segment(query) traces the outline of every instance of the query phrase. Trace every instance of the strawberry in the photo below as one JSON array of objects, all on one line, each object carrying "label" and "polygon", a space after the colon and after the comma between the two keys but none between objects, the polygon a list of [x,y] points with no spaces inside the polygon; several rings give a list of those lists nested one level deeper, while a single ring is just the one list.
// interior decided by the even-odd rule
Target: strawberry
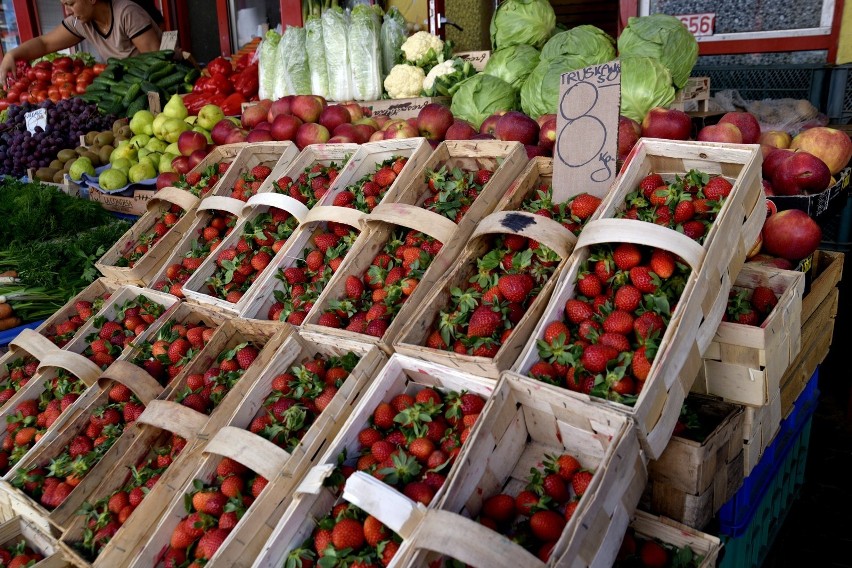
[{"label": "strawberry", "polygon": [[538,380],[556,385],[558,374],[553,365],[545,361],[538,361],[532,365],[528,372],[529,376]]},{"label": "strawberry", "polygon": [[383,167],[376,172],[373,178],[374,182],[383,188],[389,187],[395,180],[397,175],[391,167]]},{"label": "strawberry", "polygon": [[593,478],[592,472],[585,470],[580,470],[574,474],[571,480],[571,485],[574,492],[578,497],[582,496],[586,491]]},{"label": "strawberry", "polygon": [[205,559],[209,560],[221,546],[230,533],[230,531],[222,528],[213,528],[206,532],[200,539],[197,544],[194,555],[196,559]]},{"label": "strawberry", "polygon": [[260,272],[264,270],[269,264],[272,258],[272,256],[267,252],[262,250],[258,252],[252,257],[251,264],[252,267],[255,271]]},{"label": "strawberry", "polygon": [[505,494],[499,494],[488,498],[484,501],[482,509],[482,514],[499,523],[504,523],[513,519],[516,513],[515,508],[515,499],[509,495]]},{"label": "strawberry", "polygon": [[480,169],[475,173],[475,177],[474,179],[476,184],[483,186],[488,183],[492,176],[493,172],[489,170],[485,169]]},{"label": "strawberry", "polygon": [[540,510],[531,515],[529,525],[532,532],[539,540],[546,541],[555,541],[559,539],[566,524],[565,518],[554,511],[548,510]]},{"label": "strawberry", "polygon": [[757,313],[754,309],[745,309],[745,308],[736,315],[736,322],[744,325],[757,326],[759,325],[760,321],[759,315]]},{"label": "strawberry", "polygon": [[771,288],[764,286],[756,286],[752,293],[751,302],[752,304],[758,312],[764,315],[768,315],[774,308],[777,305],[778,299]]},{"label": "strawberry", "polygon": [[667,551],[658,543],[652,540],[647,540],[642,545],[639,555],[643,566],[647,568],[663,568],[669,565],[669,556]]},{"label": "strawberry", "polygon": [[406,485],[403,490],[403,493],[412,500],[428,506],[434,498],[436,492],[432,487],[424,482],[411,482]]},{"label": "strawberry", "polygon": [[261,181],[265,179],[270,175],[272,170],[268,166],[262,165],[257,165],[252,168],[250,172],[250,176],[254,178]]},{"label": "strawberry", "polygon": [[670,252],[662,249],[653,249],[649,263],[650,269],[662,279],[666,279],[672,276],[676,268],[674,255]]},{"label": "strawberry", "polygon": [[619,243],[616,247],[613,253],[613,259],[617,268],[623,271],[628,271],[640,264],[642,258],[641,251],[638,246],[631,243]]},{"label": "strawberry", "polygon": [[695,215],[695,207],[692,201],[688,200],[686,201],[682,201],[677,204],[674,211],[673,218],[674,223],[681,224],[691,220]]},{"label": "strawberry", "polygon": [[334,547],[338,550],[348,548],[356,551],[363,547],[365,542],[365,536],[362,523],[352,518],[343,518],[337,522],[332,530],[331,541]]},{"label": "strawberry", "polygon": [[590,194],[583,193],[576,196],[571,202],[570,209],[572,215],[582,220],[586,220],[594,213],[601,202],[601,199]]},{"label": "strawberry", "polygon": [[649,197],[659,186],[665,186],[665,182],[659,174],[650,174],[640,181],[639,188],[646,197]]},{"label": "strawberry", "polygon": [[664,321],[660,315],[653,312],[644,312],[634,320],[634,332],[636,335],[637,339],[643,340],[648,338],[655,332],[661,334],[665,326]]},{"label": "strawberry", "polygon": [[178,364],[188,352],[192,346],[188,340],[183,338],[175,339],[168,348],[167,355],[172,364]]},{"label": "strawberry", "polygon": [[692,220],[687,222],[682,225],[683,233],[687,236],[695,240],[698,240],[704,236],[706,231],[706,225],[701,221],[696,220]]},{"label": "strawberry", "polygon": [[642,302],[642,293],[634,286],[626,283],[625,285],[617,289],[614,296],[614,304],[616,309],[630,313],[636,310]]},{"label": "strawberry", "polygon": [[576,282],[577,290],[580,294],[589,298],[593,298],[601,294],[602,290],[602,283],[595,273],[585,273],[580,275],[579,275]]},{"label": "strawberry", "polygon": [[640,292],[650,294],[656,292],[659,285],[658,278],[657,278],[651,274],[651,270],[646,266],[637,266],[629,270],[629,276],[631,282]]},{"label": "strawberry", "polygon": [[317,322],[318,325],[328,327],[337,328],[341,328],[342,324],[340,319],[338,315],[332,311],[321,314]]},{"label": "strawberry", "polygon": [[373,413],[373,422],[377,428],[385,430],[392,428],[394,425],[394,419],[397,413],[389,403],[383,402],[376,407]]},{"label": "strawberry", "polygon": [[241,369],[246,370],[254,361],[259,353],[256,347],[252,345],[247,345],[236,352],[236,360],[240,368]]},{"label": "strawberry", "polygon": [[568,501],[570,496],[565,480],[557,474],[553,473],[545,476],[542,482],[542,485],[545,495],[549,497],[558,503],[564,503]]},{"label": "strawberry", "polygon": [[563,454],[558,456],[553,463],[553,468],[556,472],[564,481],[569,482],[581,468],[579,461],[573,456],[569,454]]},{"label": "strawberry", "polygon": [[594,312],[589,304],[580,300],[574,299],[569,299],[565,305],[565,312],[566,316],[570,322],[577,324],[589,319],[594,315]]},{"label": "strawberry", "polygon": [[729,181],[722,177],[718,176],[709,180],[703,189],[704,194],[707,199],[714,200],[718,200],[723,199],[729,196],[733,186]]},{"label": "strawberry", "polygon": [[470,318],[468,325],[468,335],[471,337],[490,337],[494,335],[503,322],[502,317],[499,312],[493,311],[491,307],[483,304],[475,309]]},{"label": "strawberry", "polygon": [[587,347],[583,352],[581,358],[581,362],[584,368],[593,374],[604,372],[609,361],[616,358],[618,355],[617,351],[611,347],[599,344],[594,344]]},{"label": "strawberry", "polygon": [[568,343],[571,336],[570,332],[567,326],[561,321],[556,320],[547,325],[544,332],[544,341],[551,345],[553,345],[561,335],[564,343]]},{"label": "strawberry", "polygon": [[613,333],[623,335],[629,334],[633,329],[633,325],[634,319],[629,312],[618,310],[613,310],[604,320],[602,325],[605,332]]},{"label": "strawberry", "polygon": [[363,528],[365,539],[368,545],[375,548],[381,541],[389,540],[391,537],[391,532],[377,519],[371,515],[368,515],[364,521]]}]

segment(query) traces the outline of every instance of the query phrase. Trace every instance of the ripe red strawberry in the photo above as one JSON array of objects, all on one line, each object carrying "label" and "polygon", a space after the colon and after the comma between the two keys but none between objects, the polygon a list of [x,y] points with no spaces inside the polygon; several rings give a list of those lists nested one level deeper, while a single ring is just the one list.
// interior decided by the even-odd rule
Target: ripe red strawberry
[{"label": "ripe red strawberry", "polygon": [[650,269],[646,266],[636,266],[630,270],[629,274],[631,283],[642,293],[654,293],[658,287],[658,283],[652,275]]},{"label": "ripe red strawberry", "polygon": [[695,207],[692,201],[681,201],[676,205],[673,217],[674,223],[681,224],[690,220],[695,216]]},{"label": "ripe red strawberry", "polygon": [[340,328],[342,324],[340,319],[336,313],[332,312],[328,312],[321,314],[317,322],[321,326],[336,328]]},{"label": "ripe red strawberry", "polygon": [[581,468],[579,461],[573,456],[569,454],[563,454],[557,457],[553,465],[556,472],[565,482],[570,482],[574,476]]},{"label": "ripe red strawberry", "polygon": [[664,321],[660,315],[653,312],[644,312],[634,320],[634,332],[636,335],[637,339],[645,339],[651,336],[655,331],[661,334],[665,326]]},{"label": "ripe red strawberry", "polygon": [[606,368],[608,362],[618,356],[618,352],[611,347],[599,344],[594,344],[587,347],[583,352],[581,358],[581,362],[584,368],[593,374],[602,373]]},{"label": "ripe red strawberry", "polygon": [[639,555],[643,566],[647,568],[664,568],[669,565],[668,551],[658,543],[652,540],[646,540],[641,547]]},{"label": "ripe red strawberry", "polygon": [[236,360],[240,368],[244,370],[248,369],[249,367],[254,361],[259,353],[257,348],[251,345],[247,345],[241,349],[236,354]]},{"label": "ripe red strawberry", "polygon": [[578,497],[583,495],[586,491],[593,478],[592,472],[585,470],[580,470],[571,478],[571,485],[574,492]]},{"label": "ripe red strawberry", "polygon": [[613,333],[623,335],[629,334],[633,329],[634,318],[629,312],[618,310],[614,310],[603,320],[603,328],[605,332]]},{"label": "ripe red strawberry", "polygon": [[263,250],[258,252],[252,257],[251,264],[252,267],[255,271],[260,272],[264,270],[269,264],[272,258],[272,256],[266,251]]},{"label": "ripe red strawberry", "polygon": [[586,220],[593,214],[601,202],[601,199],[591,194],[583,193],[576,196],[572,201],[570,206],[571,214],[581,220]]},{"label": "ripe red strawberry", "polygon": [[614,297],[614,304],[616,309],[631,313],[637,309],[641,303],[642,299],[642,294],[634,285],[626,284],[616,290]]},{"label": "ripe red strawberry", "polygon": [[505,494],[497,494],[485,500],[482,509],[482,514],[499,523],[507,522],[513,519],[516,513],[515,506],[515,500],[512,496]]},{"label": "ripe red strawberry", "polygon": [[133,422],[137,420],[145,410],[145,406],[139,403],[127,402],[123,410],[123,414],[124,422],[128,424]]},{"label": "ripe red strawberry", "polygon": [[397,413],[389,403],[383,402],[376,407],[373,413],[373,422],[377,428],[385,430],[392,428],[394,425],[394,419]]},{"label": "ripe red strawberry", "polygon": [[389,326],[388,320],[384,318],[379,318],[368,322],[364,331],[365,334],[375,337],[383,337]]},{"label": "ripe red strawberry", "polygon": [[491,178],[494,172],[484,169],[479,169],[475,175],[475,182],[479,185],[485,185]]},{"label": "ripe red strawberry", "polygon": [[704,236],[706,232],[706,225],[701,221],[696,220],[692,220],[687,222],[682,225],[683,233],[687,236],[695,240],[697,240]]},{"label": "ripe red strawberry", "polygon": [[504,322],[499,312],[493,311],[491,307],[483,304],[475,309],[470,318],[468,325],[468,335],[471,337],[490,337],[494,335]]},{"label": "ripe red strawberry", "polygon": [[[619,353],[631,350],[630,340],[624,335],[616,333],[605,332],[599,336],[598,341],[600,343],[612,347],[618,351]],[[632,325],[631,330],[632,332]]]},{"label": "ripe red strawberry", "polygon": [[541,510],[534,513],[530,519],[530,529],[538,539],[546,542],[555,541],[559,539],[566,524],[564,517],[555,511],[547,510]]},{"label": "ripe red strawberry", "polygon": [[558,374],[551,363],[544,361],[538,361],[533,364],[528,372],[529,376],[541,381],[555,384],[557,381]]},{"label": "ripe red strawberry", "polygon": [[733,187],[731,183],[723,177],[718,176],[709,180],[707,184],[704,186],[703,191],[706,198],[712,200],[717,200],[725,198],[729,195]]},{"label": "ripe red strawberry", "polygon": [[616,247],[613,253],[613,259],[617,268],[623,271],[628,271],[641,263],[642,256],[639,247],[631,243],[619,243]]},{"label": "ripe red strawberry", "polygon": [[666,279],[672,276],[675,270],[675,257],[671,252],[661,249],[653,249],[649,263],[650,269],[661,278]]},{"label": "ripe red strawberry", "polygon": [[757,311],[765,316],[769,314],[774,309],[778,302],[778,299],[771,288],[764,286],[756,286],[752,293],[751,302]]},{"label": "ripe red strawberry", "polygon": [[213,528],[204,533],[197,543],[194,555],[196,559],[205,559],[209,560],[221,546],[230,533],[230,531],[222,528]]},{"label": "ripe red strawberry", "polygon": [[568,501],[570,496],[565,480],[559,475],[555,473],[552,473],[545,476],[542,482],[542,485],[545,495],[549,497],[558,503],[564,503]]},{"label": "ripe red strawberry", "polygon": [[595,314],[591,306],[586,302],[575,299],[569,299],[565,305],[565,312],[566,316],[570,322],[577,324],[589,319]]},{"label": "ripe red strawberry", "polygon": [[349,548],[356,551],[363,547],[365,542],[365,538],[363,526],[358,520],[351,518],[343,518],[337,522],[332,530],[331,540],[334,547],[338,550]]},{"label": "ripe red strawberry", "polygon": [[512,274],[501,276],[498,281],[498,287],[504,298],[510,302],[514,302],[521,303],[528,299],[529,295],[535,284],[533,279],[529,274],[524,273],[520,274]]},{"label": "ripe red strawberry", "polygon": [[179,338],[172,342],[168,349],[168,358],[173,364],[177,364],[188,352],[192,347],[189,341],[183,338]]},{"label": "ripe red strawberry", "polygon": [[132,395],[132,391],[127,387],[120,383],[115,383],[110,389],[108,396],[109,400],[113,402],[125,402],[129,401]]},{"label": "ripe red strawberry", "polygon": [[271,174],[271,170],[268,166],[262,165],[257,165],[250,170],[250,176],[254,178],[261,181],[267,178]]},{"label": "ripe red strawberry", "polygon": [[373,181],[383,188],[389,187],[396,179],[397,175],[391,167],[383,167],[375,173],[373,177]]},{"label": "ripe red strawberry", "polygon": [[646,197],[650,196],[658,187],[665,186],[665,182],[659,174],[650,174],[640,181],[639,188]]},{"label": "ripe red strawberry", "polygon": [[753,309],[747,309],[743,308],[741,312],[736,315],[736,322],[745,325],[758,326],[760,322],[759,314]]},{"label": "ripe red strawberry", "polygon": [[595,273],[586,273],[578,276],[576,284],[577,290],[580,294],[588,298],[593,298],[601,294],[602,290],[602,283]]},{"label": "ripe red strawberry", "polygon": [[553,345],[556,340],[562,335],[564,343],[568,343],[571,336],[569,329],[562,321],[556,320],[547,325],[544,332],[544,339],[548,344]]}]

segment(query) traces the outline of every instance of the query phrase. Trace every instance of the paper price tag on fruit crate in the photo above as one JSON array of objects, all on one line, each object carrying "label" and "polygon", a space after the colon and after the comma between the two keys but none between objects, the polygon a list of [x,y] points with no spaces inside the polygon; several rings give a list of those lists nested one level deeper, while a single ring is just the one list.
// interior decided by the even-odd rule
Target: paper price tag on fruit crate
[{"label": "paper price tag on fruit crate", "polygon": [[31,134],[35,134],[35,129],[38,125],[44,130],[46,130],[47,124],[47,110],[43,108],[32,111],[25,114],[25,121],[27,129]]},{"label": "paper price tag on fruit crate", "polygon": [[178,35],[178,31],[166,31],[162,33],[160,48],[160,50],[174,50],[177,45]]},{"label": "paper price tag on fruit crate", "polygon": [[576,194],[586,192],[603,198],[616,178],[617,135],[620,105],[620,86],[621,68],[618,60],[562,74],[557,119],[557,135],[554,151],[553,201],[563,201]]}]

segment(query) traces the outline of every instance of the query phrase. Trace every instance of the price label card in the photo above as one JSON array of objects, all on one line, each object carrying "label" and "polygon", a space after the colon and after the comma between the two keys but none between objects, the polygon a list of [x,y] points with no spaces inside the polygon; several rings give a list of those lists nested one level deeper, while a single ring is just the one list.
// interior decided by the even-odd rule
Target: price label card
[{"label": "price label card", "polygon": [[614,61],[562,74],[557,115],[557,136],[554,151],[553,201],[563,201],[576,194],[587,192],[602,198],[606,194],[616,175],[617,138],[620,106],[620,61]]},{"label": "price label card", "polygon": [[177,45],[178,35],[178,31],[166,31],[162,33],[160,48],[160,50],[174,50]]},{"label": "price label card", "polygon": [[47,109],[41,108],[34,111],[29,112],[25,114],[25,121],[27,129],[31,134],[35,134],[35,129],[38,125],[45,131],[47,127]]},{"label": "price label card", "polygon": [[700,14],[677,15],[676,18],[680,20],[695,37],[700,38],[714,35],[714,31],[716,15],[715,13],[704,13]]}]

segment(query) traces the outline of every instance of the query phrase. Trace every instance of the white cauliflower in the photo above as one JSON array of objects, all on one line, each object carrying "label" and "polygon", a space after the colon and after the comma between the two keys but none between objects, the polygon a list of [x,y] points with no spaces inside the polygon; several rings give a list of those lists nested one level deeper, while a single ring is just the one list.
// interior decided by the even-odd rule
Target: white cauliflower
[{"label": "white cauliflower", "polygon": [[450,59],[439,64],[432,68],[426,76],[423,85],[423,90],[430,90],[433,86],[435,81],[438,77],[451,74],[455,71],[455,59]]},{"label": "white cauliflower", "polygon": [[418,97],[423,87],[425,76],[423,69],[412,65],[402,64],[394,66],[384,81],[384,87],[391,99],[396,99]]},{"label": "white cauliflower", "polygon": [[423,30],[412,35],[401,45],[401,49],[404,54],[407,61],[414,63],[418,62],[429,57],[429,49],[433,50],[433,56],[442,52],[444,48],[444,42],[438,37]]}]

